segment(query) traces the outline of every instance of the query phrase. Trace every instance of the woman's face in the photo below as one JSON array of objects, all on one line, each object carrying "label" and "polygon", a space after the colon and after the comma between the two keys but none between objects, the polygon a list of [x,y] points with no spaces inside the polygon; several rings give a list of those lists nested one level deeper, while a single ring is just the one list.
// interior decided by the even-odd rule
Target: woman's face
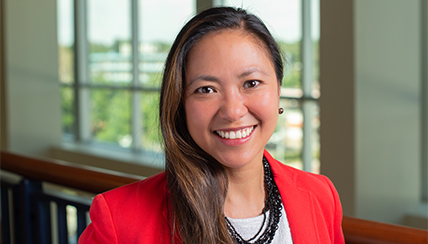
[{"label": "woman's face", "polygon": [[185,103],[186,119],[189,133],[198,145],[222,164],[225,168],[238,168],[253,165],[260,165],[263,155],[263,150],[265,146],[275,129],[277,121],[279,101],[279,87],[273,64],[265,47],[253,35],[245,33],[239,30],[226,30],[220,32],[209,34],[201,39],[189,52],[186,68],[185,87]]}]

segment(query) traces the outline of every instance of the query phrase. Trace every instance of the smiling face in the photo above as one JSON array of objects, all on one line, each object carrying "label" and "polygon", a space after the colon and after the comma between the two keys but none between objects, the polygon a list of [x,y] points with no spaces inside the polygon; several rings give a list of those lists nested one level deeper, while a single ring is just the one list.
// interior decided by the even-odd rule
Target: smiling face
[{"label": "smiling face", "polygon": [[277,123],[279,100],[279,86],[272,61],[264,45],[252,35],[239,30],[226,30],[209,34],[202,38],[189,52],[186,66],[185,89],[185,99],[184,103],[188,130],[192,138],[204,151],[208,153],[221,163],[226,168],[235,168],[248,167],[252,165],[261,165],[264,147],[274,131]]}]

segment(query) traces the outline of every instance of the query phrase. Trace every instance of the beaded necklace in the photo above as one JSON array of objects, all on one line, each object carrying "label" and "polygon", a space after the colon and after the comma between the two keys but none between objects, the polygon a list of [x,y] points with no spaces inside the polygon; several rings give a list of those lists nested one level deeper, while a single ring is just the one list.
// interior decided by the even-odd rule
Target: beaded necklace
[{"label": "beaded necklace", "polygon": [[[271,243],[273,239],[278,228],[281,215],[282,206],[282,202],[280,194],[276,184],[273,179],[273,175],[270,166],[265,157],[263,157],[264,173],[265,182],[266,190],[268,194],[266,199],[265,206],[262,211],[264,217],[263,222],[258,232],[251,238],[247,240],[243,239],[225,215],[225,219],[229,233],[231,236],[234,243],[239,244],[267,244]],[[260,234],[264,227],[266,223],[266,218],[267,220],[267,225],[265,229],[261,235]],[[269,217],[267,219],[266,213],[270,209]],[[255,240],[258,235],[260,237]],[[251,241],[256,240],[253,242]]]}]

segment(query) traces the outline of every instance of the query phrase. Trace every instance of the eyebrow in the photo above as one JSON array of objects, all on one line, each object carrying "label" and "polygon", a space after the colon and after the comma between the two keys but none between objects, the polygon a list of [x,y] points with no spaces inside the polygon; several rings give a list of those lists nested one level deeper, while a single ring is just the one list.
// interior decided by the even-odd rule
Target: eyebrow
[{"label": "eyebrow", "polygon": [[[219,82],[219,79],[216,77],[208,75],[199,75],[197,76],[191,80],[187,86],[187,87],[191,85],[194,81],[198,80],[211,81],[215,82]],[[241,79],[252,74],[253,73],[257,72],[267,75],[267,73],[266,73],[257,67],[251,67],[239,75],[237,77]]]},{"label": "eyebrow", "polygon": [[259,72],[265,75],[267,75],[267,74],[257,67],[251,67],[247,69],[248,70],[244,72],[237,77],[239,78],[243,78],[252,74],[252,73]]},{"label": "eyebrow", "polygon": [[219,82],[219,79],[216,77],[208,75],[199,75],[197,76],[191,80],[187,86],[190,86],[194,81],[199,80],[211,81],[215,82]]}]

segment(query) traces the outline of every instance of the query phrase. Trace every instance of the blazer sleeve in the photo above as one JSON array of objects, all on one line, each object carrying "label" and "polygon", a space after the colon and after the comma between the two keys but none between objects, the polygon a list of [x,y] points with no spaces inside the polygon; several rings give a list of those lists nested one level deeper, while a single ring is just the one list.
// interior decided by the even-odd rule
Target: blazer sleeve
[{"label": "blazer sleeve", "polygon": [[78,243],[81,244],[117,244],[118,242],[116,233],[116,229],[112,220],[111,212],[109,207],[103,195],[101,194],[95,197],[91,205],[90,212],[90,217],[92,221],[84,231],[80,237]]},{"label": "blazer sleeve", "polygon": [[342,223],[343,215],[342,208],[340,200],[338,193],[333,184],[329,178],[325,177],[327,184],[328,184],[333,195],[334,201],[334,207],[335,209],[333,219],[333,228],[332,243],[337,244],[344,244],[345,242],[342,227]]}]

